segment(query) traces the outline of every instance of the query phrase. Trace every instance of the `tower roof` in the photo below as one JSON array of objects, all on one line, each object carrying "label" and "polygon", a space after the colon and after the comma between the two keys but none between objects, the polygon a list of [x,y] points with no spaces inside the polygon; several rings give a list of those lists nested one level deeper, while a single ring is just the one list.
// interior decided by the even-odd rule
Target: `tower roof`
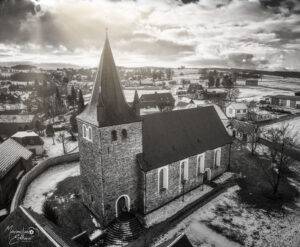
[{"label": "tower roof", "polygon": [[84,121],[89,122],[98,126],[105,126],[114,125],[131,122],[138,120],[135,114],[126,102],[125,97],[123,92],[111,49],[108,37],[106,37],[105,43],[103,48],[99,66],[94,85],[90,102],[86,108],[78,117]]}]

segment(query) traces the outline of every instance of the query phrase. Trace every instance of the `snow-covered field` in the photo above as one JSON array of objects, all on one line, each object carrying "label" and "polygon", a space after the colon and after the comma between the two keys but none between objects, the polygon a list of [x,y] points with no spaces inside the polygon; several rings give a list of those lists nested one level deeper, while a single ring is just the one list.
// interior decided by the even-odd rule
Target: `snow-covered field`
[{"label": "snow-covered field", "polygon": [[62,181],[68,177],[74,176],[78,176],[80,173],[79,166],[79,162],[71,162],[73,163],[64,164],[52,167],[48,169],[39,176],[29,185],[25,196],[23,202],[23,206],[27,207],[31,207],[35,212],[40,213],[42,212],[42,208],[43,204],[48,196],[50,196],[53,191],[55,191],[57,184]]},{"label": "snow-covered field", "polygon": [[274,213],[270,213],[263,210],[251,208],[246,205],[239,203],[237,193],[239,186],[230,187],[227,192],[222,194],[208,203],[188,217],[154,243],[153,246],[156,246],[182,233],[186,233],[188,237],[194,246],[217,247],[254,246],[278,246],[282,247],[286,246],[293,247],[299,246],[300,242],[299,234],[300,230],[300,216],[296,217],[298,213],[291,210],[287,211],[283,214]]},{"label": "snow-covered field", "polygon": [[258,101],[264,97],[264,96],[271,95],[283,94],[284,95],[293,95],[293,92],[284,90],[268,88],[261,87],[257,86],[259,87],[239,87],[240,94],[239,94],[238,98],[242,100],[250,101],[253,100]]}]

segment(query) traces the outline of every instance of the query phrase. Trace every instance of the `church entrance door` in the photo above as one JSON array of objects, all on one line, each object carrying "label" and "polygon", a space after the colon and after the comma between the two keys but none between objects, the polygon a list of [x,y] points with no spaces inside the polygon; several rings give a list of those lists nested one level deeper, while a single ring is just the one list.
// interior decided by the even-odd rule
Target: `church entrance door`
[{"label": "church entrance door", "polygon": [[123,195],[119,197],[116,202],[116,217],[118,217],[127,213],[130,211],[130,200],[129,196],[125,195]]}]

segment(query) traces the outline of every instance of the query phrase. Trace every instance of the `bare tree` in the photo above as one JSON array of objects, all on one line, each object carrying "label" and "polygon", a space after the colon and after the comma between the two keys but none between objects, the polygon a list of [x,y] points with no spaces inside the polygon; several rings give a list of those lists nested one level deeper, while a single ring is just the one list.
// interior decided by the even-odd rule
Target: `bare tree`
[{"label": "bare tree", "polygon": [[274,197],[277,194],[279,186],[282,181],[286,176],[289,165],[292,163],[293,159],[289,156],[287,151],[295,147],[295,139],[296,135],[292,135],[291,130],[289,124],[273,128],[265,129],[262,134],[262,137],[267,140],[269,144],[267,146],[266,151],[257,159],[257,163],[262,169],[266,179],[272,187]]},{"label": "bare tree", "polygon": [[248,140],[247,140],[250,145],[251,154],[254,155],[255,155],[258,144],[259,139],[262,132],[261,128],[257,125],[252,125],[252,129],[249,133],[248,136]]},{"label": "bare tree", "polygon": [[228,88],[230,89],[226,89],[226,94],[227,92],[226,96],[227,100],[231,102],[233,101],[237,101],[236,100],[238,97],[240,92],[238,88]]},{"label": "bare tree", "polygon": [[68,152],[67,148],[68,144],[70,141],[68,140],[64,131],[63,131],[59,133],[57,138],[58,139],[56,140],[62,144],[63,154],[67,154]]}]

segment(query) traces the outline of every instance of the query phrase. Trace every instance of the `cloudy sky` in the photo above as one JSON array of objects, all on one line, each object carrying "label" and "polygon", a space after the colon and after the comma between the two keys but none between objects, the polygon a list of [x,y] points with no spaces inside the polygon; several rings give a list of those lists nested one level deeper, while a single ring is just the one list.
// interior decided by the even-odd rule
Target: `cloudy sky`
[{"label": "cloudy sky", "polygon": [[201,0],[195,1],[179,0],[6,0],[0,0],[0,62],[25,61],[40,63],[69,63],[85,66],[96,66],[98,62],[105,35],[105,27],[107,27],[116,63],[125,66],[143,66],[147,65],[162,66],[169,66],[210,67],[214,66],[247,68],[300,70],[300,1],[296,0]]}]

